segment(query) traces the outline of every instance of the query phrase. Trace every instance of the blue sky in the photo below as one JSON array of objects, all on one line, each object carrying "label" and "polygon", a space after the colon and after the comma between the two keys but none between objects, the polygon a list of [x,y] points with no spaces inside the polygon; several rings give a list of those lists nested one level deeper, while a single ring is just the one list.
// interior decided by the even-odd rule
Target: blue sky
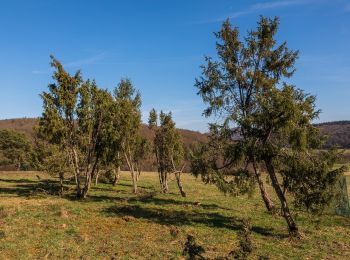
[{"label": "blue sky", "polygon": [[216,0],[128,0],[121,1],[93,0],[0,0],[0,118],[32,117],[41,115],[42,103],[38,95],[52,82],[48,55],[53,54],[72,72],[81,68],[84,78],[94,78],[101,88],[114,89],[121,77],[129,77],[141,92],[143,99],[142,112],[146,121],[149,110],[154,107],[158,110],[172,111],[178,127],[202,131],[206,131],[209,120],[201,116],[204,106],[194,87],[194,79],[200,75],[199,67],[203,62],[204,55],[215,56],[215,39],[212,32],[219,30],[223,20],[229,17],[233,25],[240,27],[242,34],[256,25],[259,15],[272,16],[280,16],[281,22],[278,40],[287,40],[291,49],[300,49],[300,58],[297,64],[297,72],[289,82],[317,96],[317,105],[322,111],[319,121],[345,120],[350,119],[350,0],[274,0],[262,1]]}]

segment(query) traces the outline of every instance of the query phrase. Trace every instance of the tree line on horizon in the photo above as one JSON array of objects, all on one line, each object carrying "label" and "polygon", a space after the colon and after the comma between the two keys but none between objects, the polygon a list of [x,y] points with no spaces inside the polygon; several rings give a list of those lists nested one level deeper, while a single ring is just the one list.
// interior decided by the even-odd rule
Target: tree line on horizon
[{"label": "tree line on horizon", "polygon": [[[215,116],[216,121],[209,125],[208,141],[186,150],[170,113],[150,111],[148,126],[152,133],[152,143],[140,136],[141,118],[141,96],[129,79],[122,79],[113,92],[99,88],[94,80],[84,80],[79,70],[74,74],[68,73],[60,62],[52,56],[51,61],[54,82],[41,95],[43,102],[43,112],[37,128],[31,160],[36,167],[59,178],[62,185],[67,173],[73,176],[78,200],[87,197],[93,181],[97,181],[101,172],[108,173],[114,186],[119,182],[121,165],[126,163],[133,185],[132,193],[137,193],[141,161],[153,155],[159,178],[160,191],[167,194],[169,174],[174,174],[181,196],[187,196],[181,180],[185,158],[191,161],[191,172],[205,182],[216,185],[222,192],[235,196],[249,194],[257,186],[268,213],[281,215],[285,219],[290,235],[299,236],[299,229],[290,207],[289,197],[293,198],[294,205],[313,214],[321,213],[339,194],[339,181],[346,168],[336,166],[341,154],[337,149],[321,150],[326,139],[312,123],[320,113],[316,108],[316,98],[286,81],[295,73],[295,63],[299,55],[298,51],[289,50],[287,42],[279,44],[275,41],[280,19],[261,17],[255,30],[251,30],[242,39],[238,27],[233,27],[229,21],[224,22],[220,31],[215,33],[217,58],[206,57],[201,76],[194,81],[198,94],[207,106],[204,112],[205,117]],[[279,202],[273,201],[262,178],[262,171],[266,173]],[[17,154],[12,161],[24,161]],[[10,135],[2,130],[0,134],[7,135],[8,141]],[[232,137],[240,135],[239,141]],[[14,135],[13,139],[21,139]]]}]

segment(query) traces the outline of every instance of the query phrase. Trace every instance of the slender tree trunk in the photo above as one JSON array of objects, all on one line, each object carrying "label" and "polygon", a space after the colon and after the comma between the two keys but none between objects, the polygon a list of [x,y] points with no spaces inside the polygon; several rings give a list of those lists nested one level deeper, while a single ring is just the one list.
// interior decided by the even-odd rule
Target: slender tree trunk
[{"label": "slender tree trunk", "polygon": [[274,212],[275,208],[273,201],[270,198],[265,188],[265,186],[263,181],[261,178],[261,174],[257,166],[255,160],[253,163],[253,166],[256,178],[258,183],[262,198],[268,211],[270,212]]},{"label": "slender tree trunk", "polygon": [[136,178],[138,182],[139,179],[139,171],[137,162],[135,162],[134,166],[135,164]]},{"label": "slender tree trunk", "polygon": [[60,188],[60,196],[62,196],[64,192],[64,186],[63,185],[64,177],[63,173],[61,173],[59,174]]},{"label": "slender tree trunk", "polygon": [[87,196],[87,194],[90,188],[91,184],[91,174],[89,173],[87,173],[85,180],[85,182],[81,191],[81,193],[79,197],[80,198],[85,199]]},{"label": "slender tree trunk", "polygon": [[78,156],[76,151],[74,147],[71,148],[72,152],[72,161],[74,169],[75,176],[76,188],[76,193],[78,198],[82,197],[81,196],[80,178],[80,172],[78,160]]},{"label": "slender tree trunk", "polygon": [[166,182],[165,173],[163,169],[161,169],[159,173],[160,179],[161,192],[164,193],[166,193],[166,185],[167,187]]},{"label": "slender tree trunk", "polygon": [[88,159],[88,163],[85,172],[85,180],[82,191],[80,195],[80,198],[84,198],[85,199],[87,195],[88,191],[90,187],[92,175],[91,168],[91,164],[90,159]]},{"label": "slender tree trunk", "polygon": [[272,184],[278,197],[280,201],[281,205],[282,214],[286,221],[288,226],[289,233],[292,235],[299,235],[298,228],[289,210],[288,204],[277,178],[274,167],[273,167],[271,159],[268,159],[264,161],[268,172],[271,179]]},{"label": "slender tree trunk", "polygon": [[97,170],[95,178],[95,186],[99,185],[98,184],[98,181],[100,173],[100,170]]},{"label": "slender tree trunk", "polygon": [[138,190],[137,181],[137,175],[135,171],[133,170],[135,169],[133,169],[131,174],[133,179],[133,193],[134,193],[136,194]]},{"label": "slender tree trunk", "polygon": [[136,194],[138,189],[137,184],[137,176],[135,171],[134,168],[131,158],[130,159],[126,153],[124,153],[125,158],[130,172],[133,184],[133,193],[135,193]]},{"label": "slender tree trunk", "polygon": [[85,199],[87,196],[89,189],[90,191],[91,184],[95,174],[97,168],[98,168],[99,157],[97,154],[93,163],[92,162],[92,158],[88,159],[88,163],[85,172],[85,180],[83,188],[82,188],[78,198],[83,199]]},{"label": "slender tree trunk", "polygon": [[165,172],[165,193],[168,193],[169,190],[168,185],[168,172]]},{"label": "slender tree trunk", "polygon": [[164,171],[162,171],[161,174],[162,182],[161,189],[162,193],[168,193],[168,186],[167,173]]},{"label": "slender tree trunk", "polygon": [[119,183],[120,177],[120,153],[118,150],[117,154],[117,158],[118,162],[116,169],[117,170],[113,169],[114,175],[113,186],[115,186]]},{"label": "slender tree trunk", "polygon": [[94,174],[95,169],[94,168],[90,171],[89,169],[86,173],[85,182],[79,198],[85,199],[87,196],[88,192],[90,189],[92,181]]},{"label": "slender tree trunk", "polygon": [[138,182],[141,174],[141,169],[138,162],[135,163],[135,164],[137,175],[137,180]]},{"label": "slender tree trunk", "polygon": [[164,193],[164,183],[163,185],[164,179],[164,175],[162,169],[159,173],[160,179],[161,192]]},{"label": "slender tree trunk", "polygon": [[114,175],[113,186],[115,186],[119,183],[120,177],[120,166],[119,166],[115,169],[113,169]]},{"label": "slender tree trunk", "polygon": [[162,177],[162,173],[160,168],[158,168],[158,173],[160,186],[161,188],[161,192],[163,192],[163,186]]},{"label": "slender tree trunk", "polygon": [[182,196],[182,197],[186,197],[186,194],[183,188],[181,180],[181,172],[175,172],[175,175],[177,182],[178,187]]}]

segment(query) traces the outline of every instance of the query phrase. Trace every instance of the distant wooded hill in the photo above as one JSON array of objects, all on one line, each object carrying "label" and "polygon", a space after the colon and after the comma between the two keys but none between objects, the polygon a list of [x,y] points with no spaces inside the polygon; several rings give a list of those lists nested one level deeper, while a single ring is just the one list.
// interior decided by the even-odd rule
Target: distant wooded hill
[{"label": "distant wooded hill", "polygon": [[[0,120],[0,129],[13,129],[22,132],[26,134],[30,137],[32,137],[34,133],[33,128],[37,123],[37,119],[33,118],[20,118],[16,119],[10,119]],[[179,129],[182,137],[183,142],[185,146],[189,147],[194,144],[206,142],[207,138],[206,135],[199,132],[183,129]],[[152,137],[152,133],[150,129],[148,129],[147,125],[142,125],[141,130],[141,135],[146,138],[150,140]]]},{"label": "distant wooded hill", "polygon": [[345,148],[350,149],[350,121],[335,121],[331,122],[327,122],[318,124],[314,124],[321,130],[321,132],[327,135],[328,139],[325,145],[325,148],[328,148],[332,146],[337,145],[341,147],[341,148]]},{"label": "distant wooded hill", "polygon": [[[32,139],[34,135],[34,127],[37,123],[39,119],[31,118],[19,118],[17,119],[12,119],[0,120],[0,129],[12,129],[24,133]],[[182,137],[182,140],[186,148],[191,148],[193,145],[206,142],[207,136],[199,132],[183,129],[179,129]],[[143,170],[151,171],[155,171],[155,166],[151,158],[140,163]],[[149,129],[147,125],[142,125],[141,130],[141,135],[149,140],[153,139],[152,138],[152,133],[150,129]],[[189,161],[186,161],[186,165],[185,170],[189,172]],[[6,166],[1,166],[0,169],[13,169]],[[121,167],[125,169],[127,167]]]},{"label": "distant wooded hill", "polygon": [[[328,148],[334,145],[338,145],[342,148],[350,149],[350,121],[333,121],[335,122],[330,122],[315,124],[322,132],[328,136],[328,140],[325,145],[325,148]],[[23,132],[29,136],[33,136],[33,127],[37,124],[37,119],[33,118],[20,118],[18,119],[12,119],[0,120],[0,129],[7,128],[12,129]],[[195,131],[187,130],[183,129],[179,129],[181,133],[183,141],[185,146],[189,147],[193,144],[204,142],[207,140],[207,136],[205,134]],[[151,139],[152,134],[146,125],[143,125],[141,129],[141,135],[146,138]]]}]

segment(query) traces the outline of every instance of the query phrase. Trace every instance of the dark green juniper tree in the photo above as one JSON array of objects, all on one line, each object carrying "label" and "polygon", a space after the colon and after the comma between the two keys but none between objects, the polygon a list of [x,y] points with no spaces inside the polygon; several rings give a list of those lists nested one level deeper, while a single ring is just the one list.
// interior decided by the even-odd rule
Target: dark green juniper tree
[{"label": "dark green juniper tree", "polygon": [[110,108],[112,101],[112,96],[107,91],[99,89],[96,85],[94,81],[83,81],[79,71],[72,76],[65,70],[59,61],[52,57],[51,66],[55,69],[53,78],[56,82],[49,85],[49,90],[41,94],[44,110],[39,122],[39,132],[41,137],[50,144],[59,146],[60,152],[67,152],[75,175],[77,198],[85,198],[90,188],[92,180],[107,144],[102,142],[111,121]]},{"label": "dark green juniper tree", "polygon": [[[108,128],[106,128],[105,134],[102,141],[104,144],[105,148],[103,152],[100,166],[104,172],[105,177],[115,186],[117,185],[120,179],[120,169],[123,162],[122,157],[122,149],[121,145],[122,137],[121,139],[122,134],[121,130],[119,117],[121,116],[121,112],[119,108],[115,98],[113,98],[111,104],[109,114],[110,112],[110,118],[111,120]],[[97,184],[99,174],[96,174],[95,184]]]},{"label": "dark green juniper tree", "polygon": [[2,129],[0,132],[0,165],[16,165],[17,170],[20,170],[24,168],[29,165],[30,161],[30,156],[32,148],[31,143],[29,139],[25,134],[18,132],[14,130],[6,129]]},{"label": "dark green juniper tree", "polygon": [[[322,139],[316,128],[312,126],[312,121],[318,117],[319,111],[315,110],[315,97],[307,94],[293,86],[286,84],[285,80],[291,77],[295,70],[294,65],[299,52],[289,50],[286,41],[279,46],[274,39],[278,29],[279,20],[261,17],[256,30],[248,32],[244,40],[240,40],[238,28],[232,28],[230,22],[226,21],[219,32],[215,34],[218,40],[216,46],[219,60],[215,61],[211,58],[206,58],[207,65],[203,66],[202,76],[195,81],[198,93],[208,106],[204,113],[207,116],[216,115],[218,122],[210,126],[210,142],[197,151],[192,160],[192,171],[197,175],[201,175],[204,181],[214,183],[222,190],[237,195],[249,192],[257,181],[263,199],[268,210],[272,211],[274,207],[261,178],[260,170],[266,169],[281,206],[281,212],[287,223],[290,234],[298,234],[298,228],[290,211],[285,192],[289,192],[295,197],[297,204],[305,206],[310,209],[322,209],[334,197],[338,179],[344,169],[332,170],[337,158],[336,153],[332,151],[320,153],[318,149],[322,143]],[[277,177],[279,173],[282,181]]]},{"label": "dark green juniper tree", "polygon": [[[114,160],[119,163],[122,158],[125,160],[131,174],[133,185],[133,192],[137,194],[137,189],[138,173],[135,167],[135,150],[139,147],[137,146],[139,138],[141,123],[141,113],[140,109],[141,105],[141,97],[139,92],[137,92],[129,79],[122,79],[115,90],[113,104],[114,102],[114,111],[112,123],[115,135],[112,139],[115,147],[114,152],[116,157]],[[119,170],[117,174],[119,175]]]},{"label": "dark green juniper tree", "polygon": [[157,165],[161,190],[164,194],[168,192],[168,176],[172,173],[174,173],[176,178],[179,189],[182,196],[185,197],[186,195],[182,185],[181,178],[181,174],[184,168],[183,159],[184,161],[184,152],[183,145],[181,141],[181,137],[175,126],[175,123],[172,119],[172,114],[170,113],[166,114],[161,111],[159,115],[159,127],[158,124],[158,116],[156,111],[153,108],[150,113],[149,120],[149,128],[155,131],[154,138],[154,151],[156,158]]}]

